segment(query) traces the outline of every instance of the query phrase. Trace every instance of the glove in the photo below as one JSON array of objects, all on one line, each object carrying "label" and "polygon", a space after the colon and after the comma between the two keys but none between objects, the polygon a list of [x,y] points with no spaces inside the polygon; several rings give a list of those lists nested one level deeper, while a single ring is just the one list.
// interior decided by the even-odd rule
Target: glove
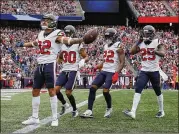
[{"label": "glove", "polygon": [[82,59],[79,63],[79,68],[84,67],[85,63],[85,59]]},{"label": "glove", "polygon": [[118,80],[119,76],[118,72],[116,72],[112,77],[112,83],[115,84]]},{"label": "glove", "polygon": [[16,47],[24,47],[24,42],[21,41],[16,43]]}]

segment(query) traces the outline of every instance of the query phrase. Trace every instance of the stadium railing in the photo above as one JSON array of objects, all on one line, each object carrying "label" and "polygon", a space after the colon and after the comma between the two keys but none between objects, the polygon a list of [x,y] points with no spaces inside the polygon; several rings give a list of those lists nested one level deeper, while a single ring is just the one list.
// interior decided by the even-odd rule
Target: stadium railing
[{"label": "stadium railing", "polygon": [[[0,14],[1,21],[2,20],[19,20],[34,21],[40,21],[42,17],[42,15],[20,15],[6,14]],[[59,21],[82,21],[84,20],[84,14],[80,14],[83,15],[83,16],[56,16],[56,19]]]}]

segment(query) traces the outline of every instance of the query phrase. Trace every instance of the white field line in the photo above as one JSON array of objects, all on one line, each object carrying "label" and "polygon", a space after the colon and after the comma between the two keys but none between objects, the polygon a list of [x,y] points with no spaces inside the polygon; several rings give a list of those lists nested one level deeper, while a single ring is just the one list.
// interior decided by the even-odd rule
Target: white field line
[{"label": "white field line", "polygon": [[[40,124],[33,125],[29,125],[21,129],[15,131],[12,133],[26,133],[31,132],[36,129],[42,126],[43,125],[44,125],[51,122],[52,121],[52,117],[50,116],[45,118],[41,120],[40,119]],[[82,102],[78,104],[77,103],[77,108],[79,108],[87,104],[88,102],[88,100],[86,100]],[[67,109],[65,113],[65,114],[62,115],[62,116],[68,113],[72,112],[72,107],[71,107]],[[96,99],[101,97],[102,96],[104,95],[102,94],[100,94],[96,96]],[[119,91],[121,90],[112,90],[109,92]],[[58,112],[58,118],[62,117],[60,116]]]},{"label": "white field line", "polygon": [[1,96],[1,98],[11,98],[11,96]]},{"label": "white field line", "polygon": [[1,98],[1,101],[6,100],[4,101],[11,100],[11,98],[10,98]]}]

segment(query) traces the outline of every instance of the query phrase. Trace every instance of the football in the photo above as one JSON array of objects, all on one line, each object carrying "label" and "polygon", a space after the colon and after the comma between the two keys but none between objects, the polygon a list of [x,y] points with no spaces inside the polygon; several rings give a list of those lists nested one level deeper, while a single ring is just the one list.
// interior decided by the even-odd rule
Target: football
[{"label": "football", "polygon": [[96,28],[94,28],[88,31],[87,32],[84,36],[83,39],[85,44],[89,44],[96,40],[96,39],[98,35],[98,29]]}]

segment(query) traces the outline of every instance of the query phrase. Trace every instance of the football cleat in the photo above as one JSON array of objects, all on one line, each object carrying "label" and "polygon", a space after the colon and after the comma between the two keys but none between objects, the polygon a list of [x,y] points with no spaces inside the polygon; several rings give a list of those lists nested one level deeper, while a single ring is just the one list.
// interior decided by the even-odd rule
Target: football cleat
[{"label": "football cleat", "polygon": [[105,113],[104,116],[104,117],[108,118],[111,117],[112,109],[113,108],[107,108]]},{"label": "football cleat", "polygon": [[165,116],[164,110],[163,112],[159,111],[156,115],[157,118],[161,118]]},{"label": "football cleat", "polygon": [[133,119],[135,119],[136,116],[135,113],[129,110],[124,110],[126,111],[123,111],[125,115],[132,118]]},{"label": "football cleat", "polygon": [[77,110],[76,111],[72,111],[72,117],[74,117],[74,118],[78,116],[79,114]]},{"label": "football cleat", "polygon": [[55,119],[51,122],[51,126],[58,126],[58,119]]},{"label": "football cleat", "polygon": [[81,115],[80,116],[80,117],[85,118],[93,118],[93,115],[91,110],[87,110]]},{"label": "football cleat", "polygon": [[36,118],[31,116],[31,117],[28,118],[28,120],[23,121],[22,124],[26,125],[39,124],[40,123],[39,118]]},{"label": "football cleat", "polygon": [[62,104],[62,109],[60,113],[60,115],[63,115],[65,113],[66,109],[70,107],[71,106],[67,103],[66,102],[63,106]]}]

